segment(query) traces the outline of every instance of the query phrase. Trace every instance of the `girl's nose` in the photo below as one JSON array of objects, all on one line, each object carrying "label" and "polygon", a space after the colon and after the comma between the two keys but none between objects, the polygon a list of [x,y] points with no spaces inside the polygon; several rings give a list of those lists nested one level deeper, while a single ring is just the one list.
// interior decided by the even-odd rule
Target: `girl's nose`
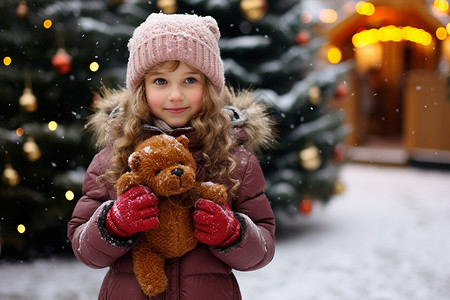
[{"label": "girl's nose", "polygon": [[177,87],[173,87],[170,92],[169,95],[169,101],[179,101],[183,100],[183,95],[179,88]]}]

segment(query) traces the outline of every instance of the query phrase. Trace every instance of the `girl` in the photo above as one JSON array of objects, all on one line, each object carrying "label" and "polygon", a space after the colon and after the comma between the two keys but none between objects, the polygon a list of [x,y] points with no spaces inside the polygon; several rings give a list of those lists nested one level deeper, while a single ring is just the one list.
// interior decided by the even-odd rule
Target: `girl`
[{"label": "girl", "polygon": [[[269,203],[264,193],[265,182],[260,166],[253,152],[272,143],[271,121],[264,113],[264,106],[254,103],[247,91],[237,95],[224,87],[224,73],[218,45],[220,34],[216,21],[212,18],[193,15],[174,15],[152,14],[134,32],[128,46],[130,53],[127,69],[127,88],[116,91],[105,91],[103,99],[96,102],[97,112],[92,116],[88,124],[97,136],[97,145],[102,149],[93,159],[86,173],[83,188],[83,195],[77,204],[68,225],[68,233],[76,257],[88,266],[95,268],[110,267],[100,290],[99,299],[216,299],[241,299],[239,287],[231,270],[255,270],[268,264],[273,259],[275,220]],[[147,187],[140,186],[131,188],[118,198],[113,187],[118,178],[128,170],[127,160],[137,144],[150,136],[162,133],[177,136],[184,134],[190,139],[189,147],[197,164],[196,177],[198,181],[212,181],[225,184],[229,192],[227,205],[218,205],[207,199],[197,200],[193,214],[194,235],[199,241],[197,247],[182,257],[166,261],[166,272],[169,282],[165,291],[153,297],[146,296],[142,291],[133,272],[131,250],[140,232],[158,226],[158,200]]]}]

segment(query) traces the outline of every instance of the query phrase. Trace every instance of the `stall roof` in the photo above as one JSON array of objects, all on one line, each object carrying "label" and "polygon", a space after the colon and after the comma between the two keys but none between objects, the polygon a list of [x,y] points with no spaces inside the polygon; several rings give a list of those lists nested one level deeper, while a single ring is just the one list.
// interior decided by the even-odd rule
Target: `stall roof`
[{"label": "stall roof", "polygon": [[375,8],[375,13],[370,16],[361,15],[355,12],[342,20],[330,25],[330,27],[326,28],[324,34],[329,38],[332,43],[337,44],[347,39],[355,33],[360,28],[378,28],[386,25],[407,26],[412,26],[424,29],[428,29],[430,32],[435,30],[441,26],[445,26],[449,19],[448,15],[440,17],[436,16],[432,11],[430,5],[423,0],[376,0],[372,1],[365,1],[374,4]]}]

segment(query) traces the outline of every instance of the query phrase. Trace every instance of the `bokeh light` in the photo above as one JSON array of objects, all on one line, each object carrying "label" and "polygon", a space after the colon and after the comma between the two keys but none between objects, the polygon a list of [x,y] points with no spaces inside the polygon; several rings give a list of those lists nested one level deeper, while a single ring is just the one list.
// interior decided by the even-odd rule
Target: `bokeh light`
[{"label": "bokeh light", "polygon": [[94,72],[98,71],[99,68],[99,64],[96,62],[92,62],[89,67],[92,72]]},{"label": "bokeh light", "polygon": [[70,190],[68,190],[67,192],[66,190],[65,197],[68,201],[72,201],[74,198],[74,193]]},{"label": "bokeh light", "polygon": [[363,15],[371,16],[372,15],[375,13],[375,6],[371,3],[363,1],[359,1],[356,5],[355,9],[358,14]]},{"label": "bokeh light", "polygon": [[48,19],[44,21],[43,24],[44,28],[49,29],[52,25],[52,21]]},{"label": "bokeh light", "polygon": [[321,10],[319,17],[322,22],[327,23],[333,23],[337,20],[338,16],[337,12],[335,10],[331,9],[323,9],[325,10]]},{"label": "bokeh light", "polygon": [[23,135],[24,131],[23,129],[19,127],[19,128],[16,129],[16,132],[17,136],[21,137]]},{"label": "bokeh light", "polygon": [[50,121],[48,124],[48,126],[49,130],[54,131],[56,130],[58,125],[57,122],[53,121]]},{"label": "bokeh light", "polygon": [[336,47],[332,46],[328,51],[328,59],[331,63],[336,64],[340,62],[342,58],[342,54],[340,50]]},{"label": "bokeh light", "polygon": [[449,8],[449,6],[448,1],[444,0],[435,0],[434,3],[434,7],[441,11],[446,12]]},{"label": "bokeh light", "polygon": [[444,40],[447,36],[447,32],[446,28],[442,27],[438,27],[436,31],[436,37],[440,40]]},{"label": "bokeh light", "polygon": [[432,38],[431,34],[422,29],[416,28],[409,26],[403,27],[399,27],[392,25],[384,26],[378,29],[374,28],[367,30],[363,30],[355,34],[352,38],[352,42],[355,47],[363,47],[367,45],[372,44],[379,42],[386,42],[390,41],[397,42],[404,40],[417,43],[426,46],[432,43]]},{"label": "bokeh light", "polygon": [[5,56],[7,57],[4,57],[3,62],[5,66],[9,66],[11,64],[12,60],[9,56]]},{"label": "bokeh light", "polygon": [[22,234],[24,233],[26,229],[24,225],[23,224],[19,224],[17,227],[17,231],[21,234]]}]

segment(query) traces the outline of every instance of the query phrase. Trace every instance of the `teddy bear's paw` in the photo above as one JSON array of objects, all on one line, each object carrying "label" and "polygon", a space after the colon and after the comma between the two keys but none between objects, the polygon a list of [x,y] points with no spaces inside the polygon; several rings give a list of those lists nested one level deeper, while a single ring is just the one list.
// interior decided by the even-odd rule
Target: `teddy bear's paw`
[{"label": "teddy bear's paw", "polygon": [[128,172],[122,175],[114,186],[114,189],[117,191],[118,195],[119,196],[132,187],[138,185],[132,173]]},{"label": "teddy bear's paw", "polygon": [[216,203],[221,204],[225,203],[227,198],[227,190],[225,186],[224,185],[218,184],[211,182],[203,182],[201,185],[203,192],[202,198],[211,200],[212,201]]}]

